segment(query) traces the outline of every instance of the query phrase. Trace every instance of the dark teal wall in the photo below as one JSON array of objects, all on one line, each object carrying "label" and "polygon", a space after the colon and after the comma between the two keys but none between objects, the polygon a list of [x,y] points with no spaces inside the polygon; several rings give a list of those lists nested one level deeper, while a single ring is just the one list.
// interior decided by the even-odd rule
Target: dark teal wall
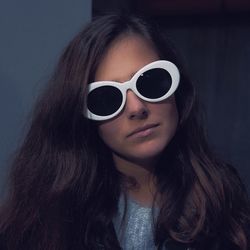
[{"label": "dark teal wall", "polygon": [[1,0],[0,15],[0,187],[3,191],[6,178],[6,173],[14,151],[18,144],[21,140],[25,130],[25,124],[39,90],[44,86],[50,74],[61,51],[74,34],[91,18],[91,0],[75,0],[71,1],[61,0],[45,0],[41,1],[27,0]]}]

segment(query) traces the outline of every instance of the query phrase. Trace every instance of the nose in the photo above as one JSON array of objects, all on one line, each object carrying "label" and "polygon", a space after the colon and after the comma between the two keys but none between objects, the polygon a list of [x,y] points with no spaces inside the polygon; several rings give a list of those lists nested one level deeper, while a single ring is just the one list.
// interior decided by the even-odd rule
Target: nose
[{"label": "nose", "polygon": [[144,119],[148,117],[149,111],[146,102],[140,99],[135,93],[128,89],[127,94],[125,107],[125,111],[128,118],[133,120],[138,119]]}]

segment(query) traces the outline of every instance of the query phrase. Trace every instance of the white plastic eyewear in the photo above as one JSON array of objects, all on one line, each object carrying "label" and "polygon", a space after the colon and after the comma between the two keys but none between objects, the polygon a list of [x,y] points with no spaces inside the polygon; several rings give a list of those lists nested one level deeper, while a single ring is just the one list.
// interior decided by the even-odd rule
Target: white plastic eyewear
[{"label": "white plastic eyewear", "polygon": [[99,81],[90,83],[87,88],[87,99],[84,114],[89,119],[100,121],[110,119],[119,114],[123,109],[126,102],[126,94],[128,90],[131,90],[141,99],[148,102],[159,102],[165,100],[174,93],[178,86],[180,78],[180,74],[176,65],[169,61],[163,60],[157,60],[145,66],[135,73],[131,80],[122,83],[113,81]]}]

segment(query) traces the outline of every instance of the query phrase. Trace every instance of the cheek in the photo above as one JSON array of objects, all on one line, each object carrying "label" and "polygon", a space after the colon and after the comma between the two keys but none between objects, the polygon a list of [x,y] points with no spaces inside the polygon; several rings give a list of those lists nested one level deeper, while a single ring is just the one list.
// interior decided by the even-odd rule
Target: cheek
[{"label": "cheek", "polygon": [[113,147],[112,146],[112,144],[114,144],[116,140],[114,139],[119,137],[119,131],[121,130],[121,126],[119,122],[116,121],[118,120],[113,120],[115,121],[110,121],[103,123],[99,125],[98,130],[99,135],[106,145]]},{"label": "cheek", "polygon": [[[179,121],[179,116],[178,112],[174,98],[170,98],[172,99],[167,101],[167,102],[159,104],[156,104],[152,109],[152,111],[161,121],[163,125],[163,135],[166,137],[168,137],[168,140],[173,137],[176,131]],[[164,132],[165,130],[165,134]]]},{"label": "cheek", "polygon": [[172,97],[165,102],[164,102],[153,105],[153,106],[151,109],[152,113],[158,117],[160,117],[168,123],[173,125],[177,126],[179,120],[179,116],[177,108],[174,97]]},{"label": "cheek", "polygon": [[179,120],[179,116],[176,105],[175,104],[174,102],[172,105],[167,107],[166,110],[165,114],[167,122],[168,120],[171,125],[172,123],[172,126],[177,127]]}]

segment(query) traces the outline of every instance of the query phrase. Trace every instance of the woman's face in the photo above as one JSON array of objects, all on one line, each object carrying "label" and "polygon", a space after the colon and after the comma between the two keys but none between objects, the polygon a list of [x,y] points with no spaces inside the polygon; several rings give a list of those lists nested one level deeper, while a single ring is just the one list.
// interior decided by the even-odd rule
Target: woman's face
[{"label": "woman's face", "polygon": [[[108,147],[112,150],[113,156],[117,162],[119,159],[142,164],[145,163],[149,164],[155,161],[174,136],[178,122],[178,115],[174,95],[162,102],[156,103],[152,103],[142,100],[138,97],[130,90],[128,90],[126,103],[122,112],[115,118],[100,123],[98,129],[100,136]],[[109,49],[100,63],[95,76],[95,81],[104,80],[111,80],[121,82],[121,84],[126,81],[130,80],[135,73],[144,66],[154,61],[159,60],[159,56],[150,44],[140,36],[134,36],[130,35],[116,40]]]}]

